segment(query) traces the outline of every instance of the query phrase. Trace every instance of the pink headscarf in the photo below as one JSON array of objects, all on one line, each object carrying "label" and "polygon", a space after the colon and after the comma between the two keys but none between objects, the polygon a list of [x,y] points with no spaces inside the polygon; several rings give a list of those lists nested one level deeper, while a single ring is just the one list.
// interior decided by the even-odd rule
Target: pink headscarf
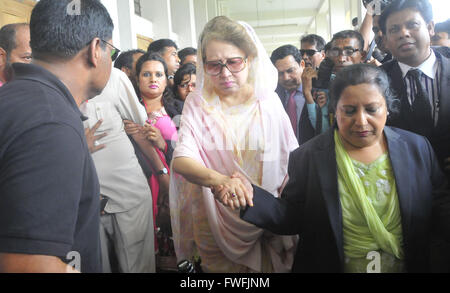
[{"label": "pink headscarf", "polygon": [[[192,216],[198,207],[192,205],[191,194],[201,192],[204,206],[208,217],[209,226],[217,245],[226,257],[236,263],[244,265],[257,272],[261,271],[262,260],[261,256],[262,242],[266,242],[264,246],[268,246],[275,272],[288,272],[291,268],[296,245],[296,236],[284,236],[262,237],[265,231],[240,219],[238,214],[215,200],[209,188],[198,186],[190,183],[176,173],[172,173],[170,189],[170,203],[174,244],[178,260],[191,258],[195,247]],[[275,90],[277,83],[277,72],[252,28],[245,23],[240,22],[245,28],[257,47],[258,55],[250,65],[254,73],[254,92],[256,98],[250,108],[256,107],[260,114],[262,125],[251,127],[250,146],[255,136],[263,141],[264,151],[260,157],[263,172],[261,187],[278,197],[277,191],[286,176],[289,155],[298,145],[288,117]],[[189,157],[209,168],[228,176],[237,171],[241,172],[251,181],[250,177],[242,170],[233,134],[223,125],[223,114],[217,97],[205,98],[201,48],[198,52],[197,79],[197,86],[195,91],[189,94],[184,105],[179,133],[179,141],[172,157]],[[259,185],[256,181],[251,183]]]}]

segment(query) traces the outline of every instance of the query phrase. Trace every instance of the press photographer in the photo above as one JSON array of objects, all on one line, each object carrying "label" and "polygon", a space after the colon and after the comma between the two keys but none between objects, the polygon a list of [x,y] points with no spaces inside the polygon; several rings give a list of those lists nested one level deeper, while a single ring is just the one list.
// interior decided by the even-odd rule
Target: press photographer
[{"label": "press photographer", "polygon": [[[366,9],[366,15],[360,28],[360,32],[365,40],[365,45],[364,49],[368,52],[366,56],[365,62],[374,64],[378,66],[381,64],[383,64],[392,59],[392,56],[386,47],[383,41],[383,36],[380,28],[379,21],[380,16],[382,12],[393,0],[362,0],[363,4]],[[375,37],[370,36],[372,31]],[[379,63],[375,62],[378,61]]]},{"label": "press photographer", "polygon": [[[305,69],[302,75],[303,93],[305,97],[308,113],[309,121],[314,130],[311,132],[304,131],[301,135],[300,143],[303,143],[315,136],[326,131],[333,123],[334,117],[330,113],[328,106],[328,89],[334,73],[339,71],[346,67],[354,64],[363,63],[366,54],[364,50],[364,40],[359,32],[351,30],[347,30],[335,33],[326,52],[326,58],[322,61],[318,71],[310,67]],[[307,123],[304,123],[304,128],[306,128]]]},{"label": "press photographer", "polygon": [[328,90],[334,66],[334,62],[329,58],[325,58],[321,63],[318,70],[317,70],[312,67],[306,67],[302,75],[303,92],[306,102],[309,120],[314,130],[312,136],[310,135],[309,139],[325,131],[329,128],[331,123],[328,108]]}]

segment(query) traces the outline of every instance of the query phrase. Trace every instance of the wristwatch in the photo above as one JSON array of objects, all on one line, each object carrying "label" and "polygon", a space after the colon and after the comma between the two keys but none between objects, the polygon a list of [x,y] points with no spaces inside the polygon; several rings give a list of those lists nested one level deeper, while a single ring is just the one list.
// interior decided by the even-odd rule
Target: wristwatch
[{"label": "wristwatch", "polygon": [[168,172],[167,168],[164,168],[162,169],[158,171],[157,170],[157,175],[163,175],[168,174]]}]

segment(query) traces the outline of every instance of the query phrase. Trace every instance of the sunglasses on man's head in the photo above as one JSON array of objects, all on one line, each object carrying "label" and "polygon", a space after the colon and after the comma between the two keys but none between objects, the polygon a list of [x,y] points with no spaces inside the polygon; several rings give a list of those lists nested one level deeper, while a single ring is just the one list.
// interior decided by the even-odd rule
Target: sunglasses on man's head
[{"label": "sunglasses on man's head", "polygon": [[245,68],[246,62],[246,58],[238,57],[233,57],[235,58],[231,58],[227,59],[225,63],[223,63],[220,61],[206,61],[205,64],[205,72],[209,75],[215,76],[219,75],[222,71],[225,66],[231,73],[237,73],[241,71]]},{"label": "sunglasses on man's head", "polygon": [[120,52],[120,50],[111,44],[102,39],[101,40],[101,41],[112,47],[111,54],[111,58],[113,62],[115,61],[118,56]]},{"label": "sunglasses on man's head", "polygon": [[310,57],[311,57],[315,54],[319,52],[321,52],[316,50],[310,49],[301,49],[300,52],[301,56],[304,56],[305,54]]}]

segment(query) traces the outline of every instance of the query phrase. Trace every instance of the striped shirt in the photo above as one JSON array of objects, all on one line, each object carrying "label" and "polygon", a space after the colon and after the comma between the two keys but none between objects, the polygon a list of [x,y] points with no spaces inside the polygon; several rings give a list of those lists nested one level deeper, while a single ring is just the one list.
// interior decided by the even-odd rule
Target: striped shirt
[{"label": "striped shirt", "polygon": [[422,72],[421,77],[421,82],[424,89],[428,94],[430,101],[433,120],[436,127],[439,113],[440,81],[441,64],[436,57],[435,53],[431,50],[430,56],[422,64],[417,67],[412,67],[403,63],[399,62],[398,63],[401,69],[406,86],[407,96],[411,106],[417,93],[417,89],[414,82],[414,77],[407,75],[408,71],[411,69],[417,68]]}]

